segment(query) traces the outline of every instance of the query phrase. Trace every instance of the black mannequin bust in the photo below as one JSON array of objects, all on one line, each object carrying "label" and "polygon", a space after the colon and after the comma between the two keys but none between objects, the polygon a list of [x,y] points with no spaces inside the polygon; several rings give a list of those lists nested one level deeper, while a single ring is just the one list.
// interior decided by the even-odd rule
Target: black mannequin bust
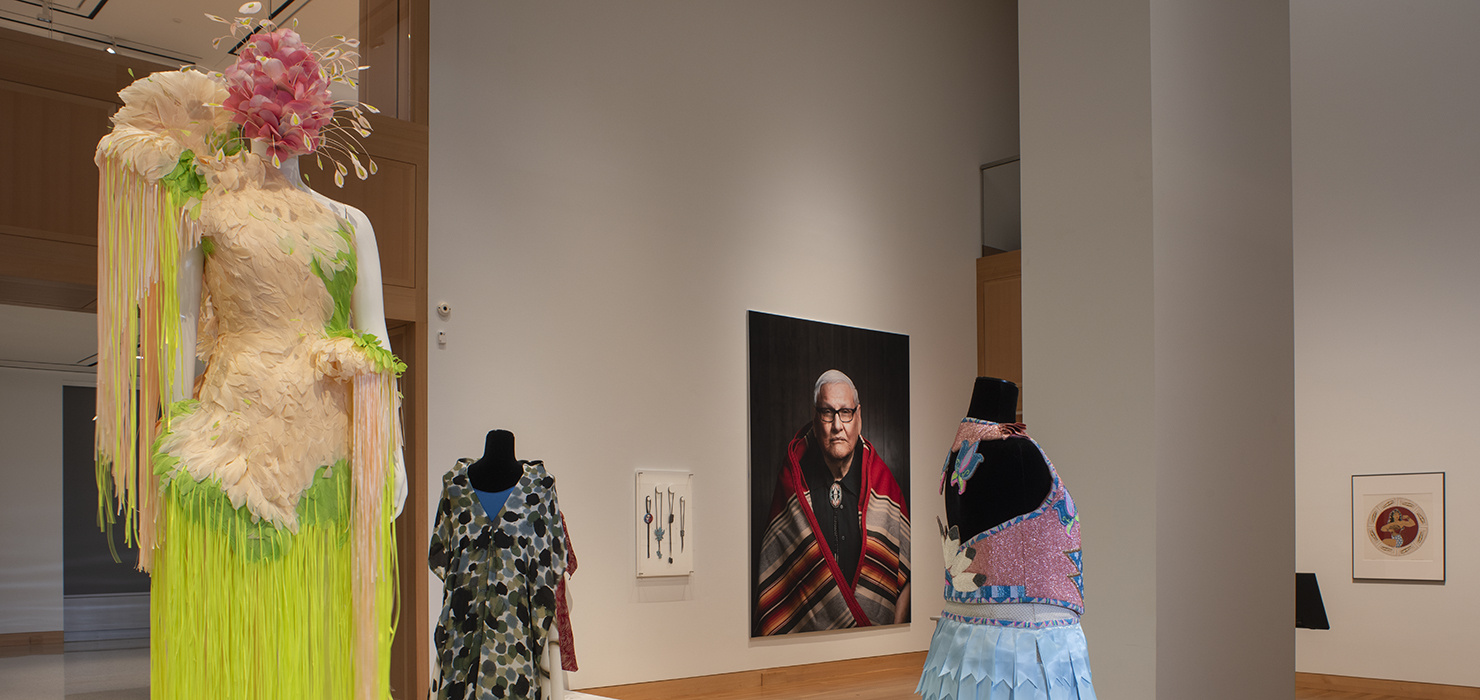
[{"label": "black mannequin bust", "polygon": [[500,492],[516,486],[523,475],[523,463],[515,458],[515,438],[512,432],[505,430],[493,430],[486,435],[484,455],[468,467],[470,484],[474,489],[487,492]]},{"label": "black mannequin bust", "polygon": [[[1052,488],[1052,477],[1046,461],[1036,447],[1028,440],[1010,438],[1003,440],[984,441],[977,450],[983,458],[982,464],[968,481],[965,493],[958,493],[958,487],[947,484],[945,495],[947,522],[959,528],[962,541],[1015,517],[1037,509]],[[987,377],[977,377],[967,417],[1005,424],[1015,423],[1018,387],[1010,381]]]}]

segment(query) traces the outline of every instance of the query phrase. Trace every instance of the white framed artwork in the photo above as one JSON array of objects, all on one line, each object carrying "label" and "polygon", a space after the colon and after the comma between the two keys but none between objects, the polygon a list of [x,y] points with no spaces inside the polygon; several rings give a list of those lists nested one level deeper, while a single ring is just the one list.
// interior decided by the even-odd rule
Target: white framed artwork
[{"label": "white framed artwork", "polygon": [[693,573],[694,521],[695,515],[692,490],[693,475],[689,472],[677,471],[638,470],[636,474],[635,511],[637,576],[641,578],[665,576],[685,576]]},{"label": "white framed artwork", "polygon": [[1446,544],[1445,521],[1445,472],[1403,474],[1353,475],[1352,480],[1352,579],[1391,580],[1444,581]]}]

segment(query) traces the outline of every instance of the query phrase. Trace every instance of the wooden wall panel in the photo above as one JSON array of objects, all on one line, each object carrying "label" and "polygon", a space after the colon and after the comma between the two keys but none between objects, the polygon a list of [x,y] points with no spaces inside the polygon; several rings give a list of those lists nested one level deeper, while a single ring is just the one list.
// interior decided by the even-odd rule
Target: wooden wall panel
[{"label": "wooden wall panel", "polygon": [[0,28],[0,80],[61,91],[72,95],[121,104],[116,92],[134,81],[134,76],[142,76],[156,71],[177,69],[178,65],[161,65],[117,54],[111,55],[100,51],[11,30]]},{"label": "wooden wall panel", "polygon": [[[380,169],[361,189],[347,182],[343,200],[361,208],[375,225],[383,270],[387,319],[410,321],[391,329],[391,346],[409,364],[401,388],[409,409],[403,417],[409,434],[424,438],[427,430],[427,365],[424,351],[429,341],[427,285],[429,149],[428,106],[429,30],[430,0],[361,0],[361,33],[365,63],[375,66],[362,77],[365,100],[385,111],[368,117],[375,133],[364,142]],[[429,523],[425,494],[428,470],[426,440],[409,440],[406,453],[412,486],[405,510],[398,521],[398,553],[400,564],[400,618],[392,649],[391,680],[393,698],[400,700],[428,698],[431,673],[427,612],[430,593],[425,565]],[[379,206],[394,203],[403,216],[376,214]]]},{"label": "wooden wall panel", "polygon": [[393,352],[409,366],[401,381],[400,389],[403,395],[403,431],[405,435],[404,453],[408,463],[408,494],[404,509],[397,521],[396,543],[399,566],[398,581],[401,628],[393,639],[390,684],[395,698],[411,698],[417,690],[425,653],[416,648],[417,635],[408,626],[423,618],[407,608],[416,606],[424,610],[428,587],[426,565],[427,544],[418,525],[426,516],[426,480],[414,478],[413,466],[418,455],[424,452],[415,428],[423,411],[425,396],[420,390],[419,371],[423,359],[417,339],[418,328],[427,324],[400,322],[388,327],[389,344]]},{"label": "wooden wall panel", "polygon": [[71,243],[0,233],[0,276],[96,286],[97,245]]},{"label": "wooden wall panel", "polygon": [[420,297],[425,293],[416,289],[392,285],[383,285],[383,296],[386,316],[389,321],[413,321],[418,320],[425,321],[425,305]]},{"label": "wooden wall panel", "polygon": [[[976,265],[978,326],[978,375],[1010,380],[1022,388],[1021,251],[1013,251],[979,258]],[[1022,417],[1023,393],[1020,389],[1017,411],[1020,421]]]},{"label": "wooden wall panel", "polygon": [[421,214],[416,191],[418,168],[415,164],[384,158],[375,158],[378,172],[362,182],[352,172],[346,178],[342,189],[334,186],[332,162],[324,161],[325,170],[319,170],[315,161],[306,158],[302,166],[313,188],[328,197],[360,209],[373,224],[380,258],[383,284],[413,288],[417,286],[418,257],[416,247],[417,220]]},{"label": "wooden wall panel", "polygon": [[93,310],[96,294],[96,207],[98,175],[92,156],[97,142],[109,128],[108,118],[121,103],[116,93],[134,80],[133,76],[171,68],[0,28],[0,303],[72,310]]},{"label": "wooden wall panel", "polygon": [[47,655],[62,654],[64,650],[64,631],[60,630],[0,634],[0,658],[33,655]]},{"label": "wooden wall panel", "polygon": [[116,107],[110,103],[0,80],[0,144],[4,144],[0,165],[0,233],[84,244],[95,244],[98,171],[93,162],[94,146],[109,131],[109,118]]}]

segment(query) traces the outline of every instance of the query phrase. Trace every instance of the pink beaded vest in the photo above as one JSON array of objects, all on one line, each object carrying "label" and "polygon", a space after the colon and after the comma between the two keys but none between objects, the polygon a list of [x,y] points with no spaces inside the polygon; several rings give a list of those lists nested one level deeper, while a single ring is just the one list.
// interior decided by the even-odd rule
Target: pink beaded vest
[{"label": "pink beaded vest", "polygon": [[[945,601],[959,603],[1035,603],[1061,606],[1081,615],[1084,611],[1080,523],[1073,500],[1045,454],[1052,479],[1051,491],[1038,508],[960,542],[958,528],[942,529],[946,566]],[[1027,439],[1042,453],[1042,448],[1025,434],[1023,424],[1000,424],[968,418],[961,423],[943,472],[941,491],[953,485],[963,493],[967,482],[984,460],[977,450],[979,442],[988,440]]]}]

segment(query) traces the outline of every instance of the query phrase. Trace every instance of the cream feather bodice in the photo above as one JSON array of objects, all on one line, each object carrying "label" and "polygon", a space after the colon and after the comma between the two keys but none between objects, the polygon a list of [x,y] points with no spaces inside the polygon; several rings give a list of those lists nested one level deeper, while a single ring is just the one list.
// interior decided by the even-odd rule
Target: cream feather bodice
[{"label": "cream feather bodice", "polygon": [[[311,485],[316,470],[348,459],[350,450],[348,378],[370,367],[348,338],[327,336],[336,315],[336,300],[325,281],[353,274],[354,247],[350,227],[311,195],[290,185],[274,168],[263,168],[261,177],[243,173],[236,189],[215,189],[205,197],[199,219],[209,254],[205,262],[200,354],[208,362],[193,411],[172,420],[171,433],[162,442],[160,451],[176,457],[195,480],[217,479],[235,507],[246,505],[253,514],[296,530],[296,508],[299,495]],[[343,288],[338,310],[340,326],[347,321],[349,284]],[[225,167],[251,170],[253,154]]]},{"label": "cream feather bodice", "polygon": [[[296,505],[318,470],[349,460],[351,449],[349,380],[372,369],[372,362],[348,336],[356,254],[352,226],[310,191],[297,187],[258,155],[245,152],[228,155],[218,150],[231,119],[220,107],[226,92],[216,80],[192,70],[151,74],[120,92],[126,104],[113,118],[115,128],[99,142],[97,157],[100,167],[113,161],[155,186],[188,163],[206,189],[180,205],[193,213],[180,248],[190,248],[198,235],[206,252],[197,353],[208,364],[194,400],[180,407],[158,445],[166,469],[182,469],[197,481],[217,481],[235,507],[246,506],[253,515],[297,531]],[[152,221],[146,209],[129,213]],[[153,279],[147,268],[141,279]]]}]

